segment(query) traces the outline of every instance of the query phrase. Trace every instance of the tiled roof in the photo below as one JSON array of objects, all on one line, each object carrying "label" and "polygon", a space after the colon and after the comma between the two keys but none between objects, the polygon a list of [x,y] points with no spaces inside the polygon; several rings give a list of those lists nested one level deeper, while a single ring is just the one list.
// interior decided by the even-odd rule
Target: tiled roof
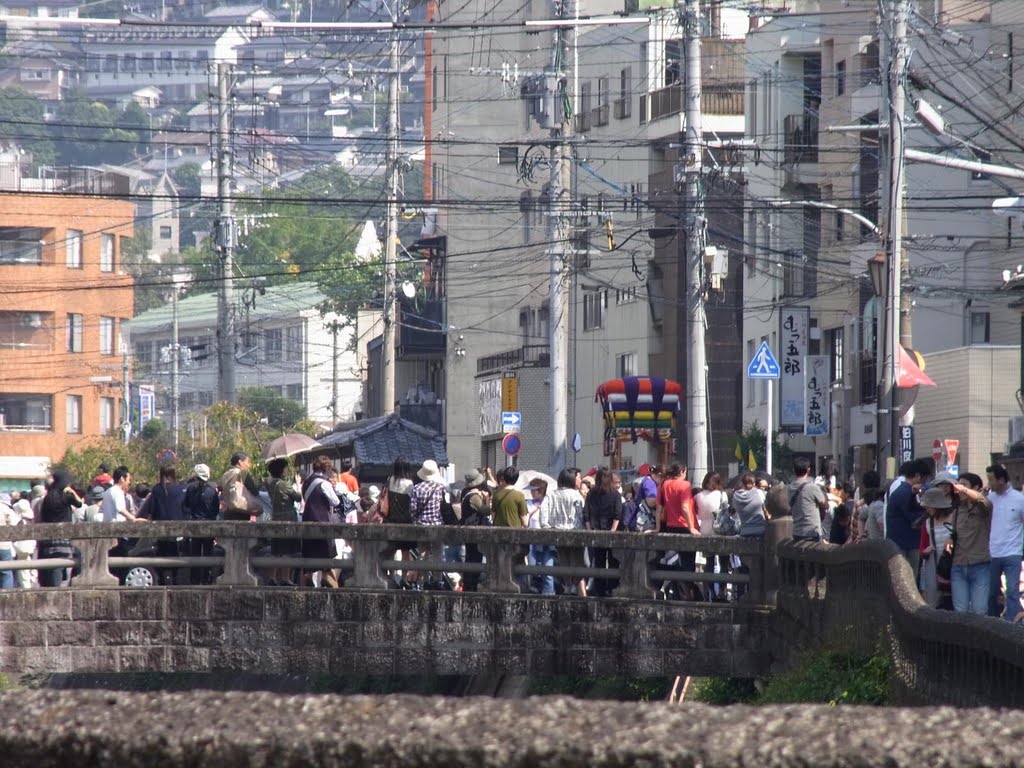
[{"label": "tiled roof", "polygon": [[414,468],[427,459],[434,459],[440,467],[449,464],[444,438],[434,432],[402,419],[396,413],[388,416],[375,418],[339,425],[330,433],[317,440],[325,448],[336,449],[350,447],[359,465],[391,466],[397,457],[404,457]]},{"label": "tiled roof", "polygon": [[[255,309],[250,310],[249,317],[254,320],[285,314],[292,314],[315,309],[327,298],[313,282],[298,282],[291,284],[266,287],[266,294],[258,297]],[[184,322],[205,320],[215,324],[218,316],[217,293],[206,293],[189,297],[178,302],[179,318]],[[172,320],[172,306],[168,304],[140,314],[128,324],[132,333],[142,333],[171,326]]]}]

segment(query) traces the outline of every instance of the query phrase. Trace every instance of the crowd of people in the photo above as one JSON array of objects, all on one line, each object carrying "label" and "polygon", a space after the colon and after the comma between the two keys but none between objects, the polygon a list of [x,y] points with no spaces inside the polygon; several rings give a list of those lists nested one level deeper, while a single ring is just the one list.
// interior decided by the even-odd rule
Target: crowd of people
[{"label": "crowd of people", "polygon": [[932,607],[1004,618],[1009,621],[1021,621],[1021,565],[1024,552],[1024,495],[1012,486],[1007,468],[999,463],[986,468],[986,479],[973,472],[936,472],[932,463],[923,459],[903,463],[896,478],[884,483],[876,471],[865,472],[859,488],[850,483],[839,484],[827,469],[812,479],[809,462],[798,458],[793,469],[797,477],[787,488],[793,519],[793,534],[795,540],[824,541],[839,545],[870,539],[890,539],[915,572],[922,597]]},{"label": "crowd of people", "polygon": [[[187,480],[179,480],[175,466],[161,467],[157,484],[135,483],[129,467],[100,468],[86,490],[63,470],[54,471],[48,481],[20,492],[0,493],[0,524],[127,521],[238,520],[456,525],[569,530],[660,532],[700,536],[763,537],[772,516],[791,515],[794,540],[844,545],[868,539],[891,539],[917,575],[922,596],[931,606],[1015,619],[1022,617],[1020,580],[1024,542],[1024,494],[1013,488],[1005,466],[988,466],[985,480],[975,473],[936,473],[927,460],[906,462],[895,479],[884,483],[877,472],[865,472],[859,485],[839,481],[833,467],[825,466],[813,477],[809,460],[797,457],[792,466],[795,479],[787,485],[748,471],[726,484],[718,472],[707,472],[697,490],[689,481],[685,465],[643,466],[633,481],[624,486],[621,474],[606,467],[562,469],[557,478],[508,466],[495,471],[488,468],[467,472],[457,499],[435,461],[426,459],[417,469],[399,457],[382,486],[361,484],[350,460],[338,462],[321,455],[300,475],[282,458],[268,461],[266,480],[256,480],[249,455],[237,452],[216,482],[205,464],[196,464]],[[554,545],[534,544],[522,554],[529,565],[585,567],[599,571],[617,568],[611,548],[571,548],[562,553]],[[521,588],[541,594],[569,593],[584,596],[608,596],[617,582],[611,572],[608,577],[562,578],[547,575],[521,580]],[[745,565],[736,557],[688,551],[661,553],[659,569],[742,574]],[[269,545],[274,556],[329,560],[349,552],[344,540],[271,538]],[[0,541],[0,561],[76,557],[69,540]],[[263,578],[269,586],[341,586],[344,574],[335,568],[299,569],[288,566],[273,569]],[[692,600],[730,600],[742,594],[742,585],[729,586],[724,578],[704,584],[684,580],[663,585],[665,597]],[[412,567],[395,575],[398,587],[478,589],[480,574],[451,571],[432,583],[430,574],[416,574]],[[0,570],[0,588],[64,585],[71,577],[70,569],[32,569]],[[162,557],[214,555],[213,538],[156,539],[156,553]],[[162,582],[210,583],[210,568],[160,569]],[[483,562],[479,547],[448,545],[438,554],[445,562]],[[425,544],[412,540],[393,542],[396,559],[430,558]],[[127,554],[124,540],[113,554]]]}]

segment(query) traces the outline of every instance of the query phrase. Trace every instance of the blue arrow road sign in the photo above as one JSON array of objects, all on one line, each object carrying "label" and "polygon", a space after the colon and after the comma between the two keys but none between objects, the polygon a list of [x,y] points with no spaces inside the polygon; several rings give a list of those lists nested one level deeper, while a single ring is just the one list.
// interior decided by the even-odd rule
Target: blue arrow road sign
[{"label": "blue arrow road sign", "polygon": [[504,433],[519,433],[522,422],[521,412],[502,412],[502,425]]},{"label": "blue arrow road sign", "polygon": [[769,348],[767,341],[762,341],[760,346],[747,367],[747,377],[753,379],[776,379],[780,378],[780,368],[776,359]]}]

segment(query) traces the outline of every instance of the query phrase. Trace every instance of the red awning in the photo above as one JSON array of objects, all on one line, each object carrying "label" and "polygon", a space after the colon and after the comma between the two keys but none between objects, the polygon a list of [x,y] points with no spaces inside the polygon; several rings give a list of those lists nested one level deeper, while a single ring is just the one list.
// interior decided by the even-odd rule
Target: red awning
[{"label": "red awning", "polygon": [[901,388],[909,388],[917,386],[938,386],[930,377],[926,375],[907,352],[901,344],[899,346],[897,381],[897,386]]}]

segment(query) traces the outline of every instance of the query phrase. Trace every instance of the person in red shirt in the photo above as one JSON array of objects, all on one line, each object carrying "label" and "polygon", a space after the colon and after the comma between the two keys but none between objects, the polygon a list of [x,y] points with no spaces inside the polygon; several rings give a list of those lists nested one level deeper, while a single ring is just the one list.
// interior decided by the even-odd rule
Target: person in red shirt
[{"label": "person in red shirt", "polygon": [[[687,469],[685,465],[674,463],[666,470],[665,479],[658,490],[656,531],[660,532],[691,535],[698,533],[691,483],[686,479]],[[670,570],[679,570],[685,572],[694,572],[696,551],[678,552],[678,563],[666,566]],[[674,591],[693,600],[701,600],[698,587],[692,582],[677,582],[672,585]]]},{"label": "person in red shirt", "polygon": [[338,478],[339,482],[343,483],[351,493],[358,494],[360,487],[358,480],[352,471],[353,467],[353,463],[351,459],[346,458],[341,460],[341,472]]}]

